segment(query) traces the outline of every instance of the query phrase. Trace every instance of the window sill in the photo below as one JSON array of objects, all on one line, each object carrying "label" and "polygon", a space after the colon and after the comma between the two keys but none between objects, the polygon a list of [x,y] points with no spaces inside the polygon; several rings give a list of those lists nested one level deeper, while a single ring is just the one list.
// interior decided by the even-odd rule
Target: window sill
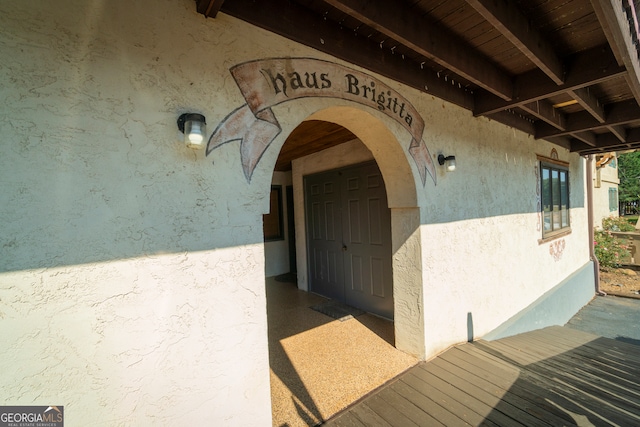
[{"label": "window sill", "polygon": [[543,244],[548,242],[568,235],[572,233],[572,231],[569,227],[568,229],[564,229],[554,233],[548,235],[540,239],[538,239],[538,245]]}]

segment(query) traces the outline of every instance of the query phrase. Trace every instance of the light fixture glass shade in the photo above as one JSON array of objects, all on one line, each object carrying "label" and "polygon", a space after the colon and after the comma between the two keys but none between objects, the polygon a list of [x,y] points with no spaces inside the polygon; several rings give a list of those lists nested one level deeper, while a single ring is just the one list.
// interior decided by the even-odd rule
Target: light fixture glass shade
[{"label": "light fixture glass shade", "polygon": [[456,161],[455,156],[452,155],[448,156],[444,156],[443,154],[439,154],[437,160],[440,165],[444,165],[447,172],[451,172],[455,170],[456,168]]},{"label": "light fixture glass shade", "polygon": [[455,171],[456,167],[456,161],[455,156],[448,156],[445,161],[446,169],[449,172]]},{"label": "light fixture glass shade", "polygon": [[184,133],[184,141],[186,146],[192,148],[200,148],[205,145],[206,123],[205,117],[203,115],[195,113],[185,113],[180,116],[178,120],[178,129]]},{"label": "light fixture glass shade", "polygon": [[206,124],[203,122],[195,120],[190,120],[185,123],[185,144],[189,147],[196,148],[200,148],[204,143],[205,134],[206,130]]}]

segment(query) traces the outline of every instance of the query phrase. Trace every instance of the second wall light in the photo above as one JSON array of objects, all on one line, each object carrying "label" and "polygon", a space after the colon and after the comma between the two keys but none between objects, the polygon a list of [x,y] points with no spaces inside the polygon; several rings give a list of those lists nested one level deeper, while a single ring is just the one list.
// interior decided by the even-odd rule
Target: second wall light
[{"label": "second wall light", "polygon": [[455,156],[451,155],[446,157],[442,154],[438,154],[438,161],[439,165],[443,165],[445,166],[447,171],[450,172],[455,170],[456,168],[456,160]]}]

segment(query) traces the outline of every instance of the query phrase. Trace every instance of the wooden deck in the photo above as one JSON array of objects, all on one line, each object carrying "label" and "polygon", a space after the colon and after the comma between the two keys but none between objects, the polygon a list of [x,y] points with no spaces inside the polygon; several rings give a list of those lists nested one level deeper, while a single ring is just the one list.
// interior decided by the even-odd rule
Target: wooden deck
[{"label": "wooden deck", "polygon": [[640,425],[640,346],[597,336],[564,327],[551,327],[491,342],[479,341],[454,347],[431,361],[419,364],[351,407],[326,422],[325,426],[509,426],[614,425],[623,426]]}]

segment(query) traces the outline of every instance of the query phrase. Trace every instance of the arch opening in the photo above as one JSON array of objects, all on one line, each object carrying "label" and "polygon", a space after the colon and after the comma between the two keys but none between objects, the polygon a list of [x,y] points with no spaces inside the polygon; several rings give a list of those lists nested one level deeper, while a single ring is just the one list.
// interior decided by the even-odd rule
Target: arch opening
[{"label": "arch opening", "polygon": [[[310,115],[293,130],[281,148],[274,172],[272,182],[289,188],[292,193],[290,203],[284,210],[287,216],[293,216],[293,226],[286,237],[295,243],[290,246],[295,252],[295,265],[290,265],[289,278],[295,278],[298,289],[304,297],[316,297],[309,278],[308,206],[305,206],[305,178],[319,173],[351,167],[368,162],[375,163],[379,169],[384,183],[389,213],[389,230],[393,299],[393,321],[385,332],[383,320],[372,316],[368,327],[372,330],[379,329],[378,335],[394,347],[386,350],[393,352],[399,350],[409,359],[399,358],[405,362],[416,358],[423,359],[425,354],[424,335],[420,224],[417,187],[420,180],[415,178],[407,155],[396,137],[380,120],[368,113],[353,107],[330,107]],[[282,350],[282,338],[272,330],[272,314],[282,305],[270,303],[269,310],[270,350],[271,358]],[[303,386],[301,395],[312,418],[315,410],[322,413],[321,405],[310,398],[311,394]],[[270,255],[269,243],[265,243],[265,257],[268,271]],[[298,387],[302,381],[298,376],[291,386]],[[329,136],[323,142],[319,135],[324,132]],[[272,335],[280,337],[277,343],[272,339]],[[272,377],[272,383],[283,381]],[[272,365],[283,362],[271,360]],[[274,420],[277,415],[274,401]],[[296,337],[302,333],[298,329]]]}]

